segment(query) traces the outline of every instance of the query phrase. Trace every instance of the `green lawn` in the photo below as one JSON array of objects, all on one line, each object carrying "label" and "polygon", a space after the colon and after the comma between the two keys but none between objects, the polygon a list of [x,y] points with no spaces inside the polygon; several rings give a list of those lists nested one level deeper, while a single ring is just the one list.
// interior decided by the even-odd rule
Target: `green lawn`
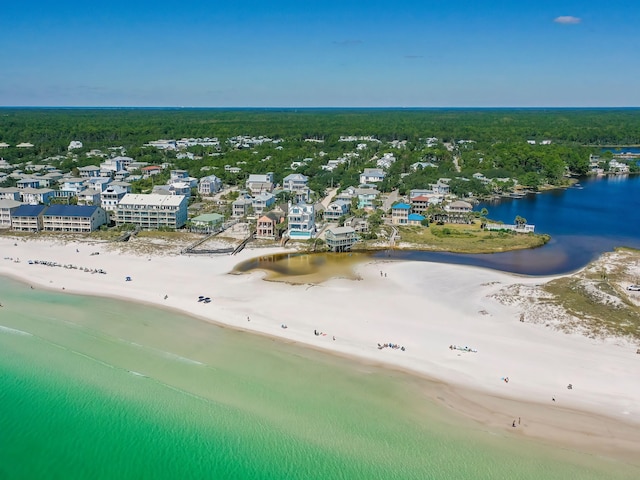
[{"label": "green lawn", "polygon": [[512,250],[533,248],[541,246],[548,242],[550,238],[548,235],[523,234],[489,231],[481,230],[479,221],[471,225],[463,224],[452,224],[438,225],[432,224],[428,227],[418,226],[403,226],[398,228],[401,239],[401,248],[412,248],[424,250],[445,251],[460,253],[493,253]]}]

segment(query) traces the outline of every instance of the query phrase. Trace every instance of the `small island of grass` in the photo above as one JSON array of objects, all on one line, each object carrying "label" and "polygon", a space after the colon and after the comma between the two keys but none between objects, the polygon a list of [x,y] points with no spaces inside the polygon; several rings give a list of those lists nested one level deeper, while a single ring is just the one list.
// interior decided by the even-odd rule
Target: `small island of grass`
[{"label": "small island of grass", "polygon": [[453,224],[437,225],[433,224],[428,228],[418,225],[397,227],[400,238],[396,248],[421,250],[442,251],[474,254],[481,253],[493,253],[523,249],[536,248],[544,245],[550,240],[550,236],[545,234],[519,233],[504,231],[490,231],[482,228],[481,222],[474,222],[470,224]]}]

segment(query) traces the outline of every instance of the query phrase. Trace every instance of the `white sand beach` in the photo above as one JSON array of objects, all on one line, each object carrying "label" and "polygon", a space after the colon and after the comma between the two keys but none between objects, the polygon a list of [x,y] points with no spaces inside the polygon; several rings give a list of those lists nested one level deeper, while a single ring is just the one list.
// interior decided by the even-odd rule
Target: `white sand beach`
[{"label": "white sand beach", "polygon": [[[122,298],[170,308],[230,327],[265,334],[363,360],[363,365],[378,364],[409,371],[439,381],[442,387],[428,394],[464,415],[491,426],[503,426],[513,434],[541,438],[551,437],[571,445],[597,446],[598,451],[640,452],[640,359],[633,344],[620,340],[591,339],[582,335],[561,333],[540,323],[519,322],[519,308],[498,303],[491,295],[512,284],[536,285],[547,279],[522,277],[479,268],[423,262],[371,262],[357,267],[361,280],[333,279],[317,285],[296,285],[264,281],[261,273],[229,275],[234,266],[243,260],[276,252],[283,249],[246,249],[236,256],[150,256],[113,250],[108,244],[80,242],[59,243],[50,238],[26,240],[0,237],[0,274],[23,280],[36,288],[49,288],[66,292]],[[41,260],[105,270],[108,274],[94,274],[79,270],[28,263],[28,260]],[[212,298],[210,303],[197,302],[199,294]],[[466,347],[474,351],[451,349],[451,345]],[[405,349],[378,346],[393,343]],[[512,429],[512,421],[521,417],[521,423]],[[0,303],[11,302],[0,293]]]}]

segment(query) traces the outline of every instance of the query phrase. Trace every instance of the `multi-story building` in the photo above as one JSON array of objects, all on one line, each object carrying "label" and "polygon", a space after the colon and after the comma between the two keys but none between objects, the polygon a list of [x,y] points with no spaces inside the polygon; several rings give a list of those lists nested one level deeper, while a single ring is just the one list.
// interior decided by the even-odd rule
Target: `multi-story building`
[{"label": "multi-story building", "polygon": [[78,205],[101,206],[101,193],[97,190],[90,188],[88,188],[78,193],[77,197],[77,201]]},{"label": "multi-story building", "polygon": [[43,231],[67,232],[80,233],[89,233],[97,229],[108,222],[107,212],[98,206],[59,205],[52,205],[43,213]]},{"label": "multi-story building", "polygon": [[378,168],[365,168],[363,172],[360,176],[360,184],[365,184],[378,183],[383,181],[386,175],[382,169]]},{"label": "multi-story building", "polygon": [[283,180],[282,185],[283,190],[292,192],[300,190],[305,188],[309,179],[307,176],[298,173],[294,173],[286,176]]},{"label": "multi-story building", "polygon": [[250,207],[252,207],[252,198],[241,197],[232,202],[232,216],[237,218],[245,216],[248,212]]},{"label": "multi-story building", "polygon": [[10,187],[0,187],[0,199],[6,199],[11,200],[20,201],[21,197],[21,193],[19,189]]},{"label": "multi-story building", "polygon": [[397,224],[404,225],[408,224],[408,218],[411,211],[411,205],[404,203],[399,203],[391,207],[392,215],[392,224]]},{"label": "multi-story building", "polygon": [[292,239],[309,239],[314,237],[316,231],[315,224],[315,212],[314,205],[308,204],[289,205],[287,219],[288,217],[288,228],[287,235]]},{"label": "multi-story building", "polygon": [[87,178],[100,177],[100,173],[101,169],[99,166],[89,165],[90,166],[79,167],[78,169],[80,176],[81,177],[86,179]]},{"label": "multi-story building", "polygon": [[101,193],[101,207],[107,211],[111,211],[115,212],[118,204],[121,199],[128,193],[126,187],[117,185],[109,185],[106,190]]},{"label": "multi-story building", "polygon": [[266,192],[262,192],[264,193],[256,194],[252,199],[252,204],[253,210],[256,215],[262,215],[265,209],[269,207],[275,203],[275,197],[272,193]]},{"label": "multi-story building", "polygon": [[349,201],[343,200],[336,200],[329,204],[326,209],[324,213],[324,219],[327,221],[338,221],[339,218],[345,215],[349,212],[351,204]]},{"label": "multi-story building", "polygon": [[186,196],[180,195],[132,194],[126,194],[120,201],[117,206],[115,219],[118,226],[126,224],[134,224],[145,230],[157,229],[164,227],[177,229],[183,227],[187,220],[187,206],[188,200]]},{"label": "multi-story building", "polygon": [[47,207],[46,205],[21,205],[12,212],[11,221],[11,227],[13,231],[34,232],[42,230],[43,224],[43,214]]},{"label": "multi-story building", "polygon": [[0,199],[0,228],[11,228],[11,223],[12,213],[22,204],[16,200],[4,199]]},{"label": "multi-story building", "polygon": [[55,197],[55,191],[50,189],[42,188],[38,189],[30,188],[25,188],[20,191],[21,199],[22,202],[34,205],[39,204],[49,204],[51,200]]},{"label": "multi-story building", "polygon": [[220,191],[222,187],[222,181],[217,176],[213,175],[209,175],[200,179],[198,186],[198,191],[200,195],[212,195]]},{"label": "multi-story building", "polygon": [[257,220],[256,231],[255,237],[259,239],[276,239],[278,235],[277,225],[283,221],[283,217],[281,214],[274,212],[269,212],[262,216]]},{"label": "multi-story building", "polygon": [[246,182],[246,187],[252,194],[264,192],[271,192],[273,189],[273,183],[274,177],[272,172],[265,174],[250,174]]},{"label": "multi-story building", "polygon": [[340,252],[351,250],[352,246],[359,241],[359,237],[352,227],[345,226],[343,227],[333,227],[326,230],[325,238],[327,246],[331,251]]}]

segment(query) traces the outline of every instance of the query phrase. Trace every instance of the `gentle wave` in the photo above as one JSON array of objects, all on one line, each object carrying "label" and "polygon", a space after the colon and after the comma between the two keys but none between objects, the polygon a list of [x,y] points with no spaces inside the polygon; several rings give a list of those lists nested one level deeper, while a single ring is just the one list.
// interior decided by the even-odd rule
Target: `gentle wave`
[{"label": "gentle wave", "polygon": [[27,336],[34,336],[31,333],[16,329],[0,325],[0,331],[3,332],[16,335]]}]

